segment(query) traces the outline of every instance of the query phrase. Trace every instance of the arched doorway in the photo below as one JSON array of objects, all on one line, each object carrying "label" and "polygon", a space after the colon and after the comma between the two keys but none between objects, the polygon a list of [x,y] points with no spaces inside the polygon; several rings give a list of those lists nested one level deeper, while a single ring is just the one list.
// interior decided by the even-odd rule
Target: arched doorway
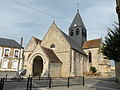
[{"label": "arched doorway", "polygon": [[43,69],[43,61],[42,57],[38,56],[36,56],[33,60],[33,76],[41,76]]}]

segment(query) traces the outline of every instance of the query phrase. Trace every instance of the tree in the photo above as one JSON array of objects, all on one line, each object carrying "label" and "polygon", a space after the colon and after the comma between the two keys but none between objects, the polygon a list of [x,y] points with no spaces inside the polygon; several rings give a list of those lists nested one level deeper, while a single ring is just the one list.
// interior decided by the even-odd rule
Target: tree
[{"label": "tree", "polygon": [[102,49],[102,53],[106,56],[111,60],[114,60],[115,62],[116,75],[116,79],[120,82],[120,31],[118,27],[118,26],[117,22],[116,24],[114,24],[112,29],[110,28],[108,28],[108,33],[106,37],[105,36],[105,41],[103,43]]}]

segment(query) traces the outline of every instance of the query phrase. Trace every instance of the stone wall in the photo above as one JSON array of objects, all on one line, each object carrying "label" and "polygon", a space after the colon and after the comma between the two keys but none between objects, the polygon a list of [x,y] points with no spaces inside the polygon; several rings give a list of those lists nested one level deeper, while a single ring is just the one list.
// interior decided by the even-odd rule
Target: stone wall
[{"label": "stone wall", "polygon": [[49,48],[52,46],[50,45],[55,45],[55,48],[50,48],[53,49],[53,50],[58,57],[61,61],[62,63],[61,72],[61,76],[66,77],[70,76],[69,75],[70,69],[70,45],[69,44],[61,32],[57,27],[54,23],[49,29],[47,33],[43,39],[42,43],[41,41],[41,46],[43,46]]},{"label": "stone wall", "polygon": [[50,76],[53,77],[61,77],[61,63],[50,63]]},{"label": "stone wall", "polygon": [[43,62],[43,68],[42,75],[40,76],[45,77],[49,76],[48,75],[49,63],[49,61],[50,61],[46,54],[44,52],[40,45],[41,44],[38,44],[30,56],[27,60],[27,65],[26,70],[27,68],[27,72],[26,76],[30,75],[28,74],[33,75],[33,62],[35,57],[40,56],[42,58]]},{"label": "stone wall", "polygon": [[[89,63],[89,58],[88,58],[88,64],[89,66],[88,67],[90,68],[91,66],[96,67],[97,71],[99,71],[99,66],[98,66],[99,62],[100,62],[101,58],[100,59],[99,48],[90,48],[90,49],[84,49],[85,52],[86,52],[87,56],[89,52],[91,52],[91,58],[92,58],[92,62],[91,63]],[[88,57],[89,57],[89,56]]]},{"label": "stone wall", "polygon": [[[96,67],[97,70],[97,73],[101,74],[101,76],[110,76],[110,72],[111,72],[111,67],[110,67],[110,60],[106,58],[102,53],[100,53],[99,47],[97,48],[84,49],[84,50],[88,56],[88,53],[91,52],[91,58],[92,58],[92,62],[91,63],[89,63],[89,58],[88,59],[87,63],[88,63],[88,70],[90,72],[90,70],[89,70],[91,66]],[[89,57],[89,56],[88,57]]]}]

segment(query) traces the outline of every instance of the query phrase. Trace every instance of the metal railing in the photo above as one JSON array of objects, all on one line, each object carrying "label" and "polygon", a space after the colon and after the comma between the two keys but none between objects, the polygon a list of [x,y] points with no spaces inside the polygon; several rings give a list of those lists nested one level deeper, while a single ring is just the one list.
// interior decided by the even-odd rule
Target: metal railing
[{"label": "metal railing", "polygon": [[65,86],[69,88],[70,86],[77,85],[81,85],[85,86],[85,78],[83,76],[75,77],[48,77],[50,78],[46,77],[40,77],[34,78],[36,77],[30,77],[30,76],[27,78],[7,78],[7,76],[6,74],[6,78],[1,78],[0,85],[0,90],[3,90],[4,87],[4,90],[7,90],[8,88],[15,89],[19,88],[21,90],[23,89],[32,90],[32,88],[35,88],[48,87],[49,89],[53,87],[58,87]]}]

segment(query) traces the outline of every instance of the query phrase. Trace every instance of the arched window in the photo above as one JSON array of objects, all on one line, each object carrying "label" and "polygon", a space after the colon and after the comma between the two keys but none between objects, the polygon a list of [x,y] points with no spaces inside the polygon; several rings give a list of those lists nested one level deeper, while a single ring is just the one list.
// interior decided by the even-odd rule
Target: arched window
[{"label": "arched window", "polygon": [[77,28],[76,31],[76,35],[79,35],[79,28]]},{"label": "arched window", "polygon": [[88,55],[89,59],[89,63],[93,62],[92,61],[92,55],[90,51]]},{"label": "arched window", "polygon": [[69,34],[71,35],[69,36],[73,36],[74,35],[74,31],[72,30],[71,29]]},{"label": "arched window", "polygon": [[53,43],[50,47],[50,48],[55,49],[55,45]]}]

